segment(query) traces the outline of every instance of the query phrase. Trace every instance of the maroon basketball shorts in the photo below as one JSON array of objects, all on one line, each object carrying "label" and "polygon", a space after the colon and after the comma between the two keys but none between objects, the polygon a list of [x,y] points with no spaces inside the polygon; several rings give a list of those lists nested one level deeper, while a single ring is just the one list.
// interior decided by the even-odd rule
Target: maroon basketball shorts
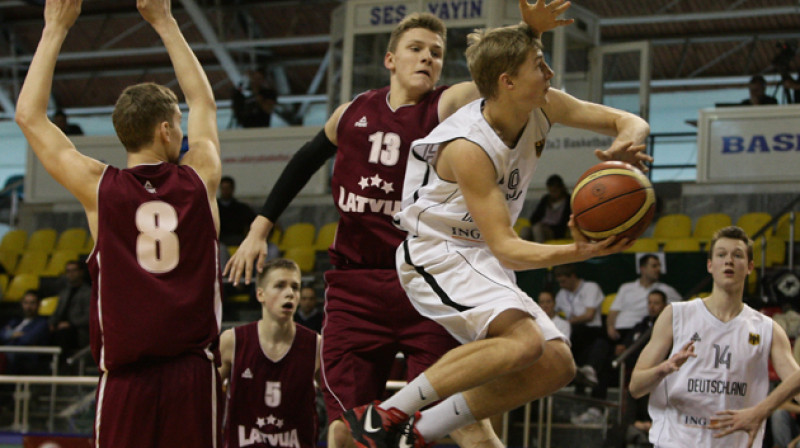
[{"label": "maroon basketball shorts", "polygon": [[103,374],[98,387],[95,426],[96,447],[109,448],[186,447],[209,448],[222,446],[221,427],[222,411],[224,403],[219,375],[213,361],[201,354],[189,354],[157,361],[147,360],[128,365]]},{"label": "maroon basketball shorts", "polygon": [[323,389],[329,421],[337,420],[344,411],[383,397],[386,383],[398,352],[403,352],[406,362],[406,380],[413,379],[458,344],[439,324],[423,317],[414,309],[398,281],[396,270],[333,270],[326,273],[325,319],[322,332]]}]

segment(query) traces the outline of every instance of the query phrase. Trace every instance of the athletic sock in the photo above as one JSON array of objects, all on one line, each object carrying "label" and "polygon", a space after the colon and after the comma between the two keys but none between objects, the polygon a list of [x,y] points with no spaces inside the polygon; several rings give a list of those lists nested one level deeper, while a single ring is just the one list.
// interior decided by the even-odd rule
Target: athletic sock
[{"label": "athletic sock", "polygon": [[395,408],[410,416],[420,409],[438,400],[438,395],[426,377],[424,373],[422,373],[395,394],[381,404],[380,407],[386,410]]},{"label": "athletic sock", "polygon": [[432,443],[440,439],[455,430],[462,427],[477,422],[468,406],[462,393],[457,393],[431,408],[422,412],[420,418],[416,424],[416,429],[426,442]]}]

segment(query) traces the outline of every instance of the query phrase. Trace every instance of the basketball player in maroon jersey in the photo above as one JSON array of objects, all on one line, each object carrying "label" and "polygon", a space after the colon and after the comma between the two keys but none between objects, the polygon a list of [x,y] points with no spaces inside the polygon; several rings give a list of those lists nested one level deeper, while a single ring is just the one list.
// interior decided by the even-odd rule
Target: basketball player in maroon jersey
[{"label": "basketball player in maroon jersey", "polygon": [[[431,14],[414,14],[403,20],[392,32],[383,64],[390,72],[390,86],[366,92],[335,110],[322,131],[296,153],[276,183],[246,238],[226,266],[225,272],[235,284],[243,275],[248,284],[254,263],[260,268],[266,256],[265,241],[276,220],[313,174],[329,157],[336,156],[331,183],[333,197],[340,216],[336,238],[329,251],[335,269],[325,273],[327,286],[322,351],[324,393],[330,426],[329,443],[340,448],[351,438],[339,419],[345,410],[381,397],[396,353],[403,352],[407,363],[407,379],[412,379],[458,343],[440,326],[420,316],[410,304],[397,278],[394,256],[395,248],[405,239],[405,233],[394,226],[391,216],[399,210],[409,146],[412,141],[425,136],[442,120],[480,95],[472,81],[448,87],[436,87],[442,68],[446,34],[444,24]],[[563,0],[539,1],[532,5],[520,0],[519,4],[523,19],[534,29],[543,32],[573,21],[557,19],[570,5]],[[501,445],[488,424],[473,425],[453,435],[463,447],[484,443]]]},{"label": "basketball player in maroon jersey", "polygon": [[88,261],[93,283],[90,326],[92,352],[101,371],[94,430],[96,447],[218,447],[221,441],[220,383],[212,346],[216,346],[221,308],[217,251],[218,215],[215,196],[220,178],[220,163],[215,100],[208,80],[170,12],[170,0],[136,0],[140,13],[163,40],[189,108],[188,129],[190,151],[179,161],[182,138],[181,115],[176,95],[168,88],[150,83],[135,85],[123,90],[112,115],[117,134],[127,152],[127,169],[119,169],[82,155],[46,114],[56,60],[62,44],[80,12],[82,0],[47,0],[44,11],[45,27],[19,97],[16,119],[37,157],[51,175],[82,203],[96,245]]},{"label": "basketball player in maroon jersey", "polygon": [[319,367],[319,337],[315,332],[295,323],[293,317],[300,300],[300,269],[292,260],[276,259],[268,262],[258,276],[256,296],[262,307],[262,317],[259,321],[227,330],[220,337],[221,366],[220,372],[223,379],[228,379],[228,394],[224,435],[226,448],[289,446],[304,448],[316,447],[317,435],[316,398],[314,380]]}]

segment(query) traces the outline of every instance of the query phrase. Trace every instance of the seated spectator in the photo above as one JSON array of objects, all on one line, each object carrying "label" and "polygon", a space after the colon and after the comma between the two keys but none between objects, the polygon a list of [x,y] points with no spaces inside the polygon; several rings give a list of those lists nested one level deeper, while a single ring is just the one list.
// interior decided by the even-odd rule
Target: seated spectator
[{"label": "seated spectator", "polygon": [[241,85],[232,92],[232,107],[234,115],[239,125],[244,128],[261,127],[270,127],[271,115],[277,103],[277,92],[272,88],[267,86],[265,80],[265,71],[260,68],[248,72],[249,82],[249,88],[245,91]]},{"label": "seated spectator", "polygon": [[91,295],[91,288],[86,279],[85,265],[78,261],[69,261],[65,267],[65,276],[67,285],[59,294],[59,300],[56,310],[50,318],[49,323],[53,338],[53,343],[62,348],[62,359],[69,357],[77,350],[89,345],[89,326]]},{"label": "seated spectator", "polygon": [[778,100],[774,97],[766,95],[766,82],[763,76],[759,75],[755,75],[750,80],[748,85],[749,93],[749,97],[741,102],[742,105],[752,105],[756,106],[761,105],[778,105]]},{"label": "seated spectator", "polygon": [[541,309],[548,315],[555,325],[558,330],[568,339],[571,337],[571,324],[555,312],[555,298],[552,292],[546,289],[540,292],[538,296],[538,303]]},{"label": "seated spectator", "polygon": [[[41,346],[49,344],[50,336],[47,318],[38,315],[39,305],[39,299],[37,291],[29,290],[24,295],[20,303],[21,307],[21,317],[12,318],[0,332],[0,345],[17,346]],[[45,373],[47,369],[47,358],[36,354],[6,353],[7,366],[6,373],[13,375],[28,375]]]},{"label": "seated spectator", "polygon": [[294,317],[295,322],[321,334],[323,319],[323,313],[317,306],[317,299],[315,290],[311,287],[306,286],[301,289],[300,294],[299,305]]},{"label": "seated spectator", "polygon": [[669,302],[674,302],[682,299],[679,293],[673,288],[659,281],[661,272],[661,263],[659,257],[653,254],[646,254],[639,259],[640,279],[621,285],[607,317],[606,325],[609,338],[613,341],[619,341],[625,337],[637,323],[648,315],[648,294],[655,289],[661,290],[666,296]]},{"label": "seated spectator", "polygon": [[250,224],[255,219],[256,215],[250,206],[237,200],[234,196],[235,190],[235,182],[233,178],[229,176],[223,176],[220,181],[219,188],[219,197],[217,200],[219,210],[220,228],[219,241],[227,246],[238,246],[242,241],[249,231]]},{"label": "seated spectator", "polygon": [[571,213],[570,202],[570,194],[566,187],[562,178],[558,175],[554,174],[549,177],[546,182],[548,193],[542,197],[530,219],[532,236],[533,241],[542,242],[552,239],[564,238],[567,231],[567,224]]},{"label": "seated spectator", "polygon": [[69,123],[67,116],[63,110],[59,109],[54,113],[52,120],[53,123],[60,128],[65,135],[84,135],[82,128],[78,125],[73,123]]},{"label": "seated spectator", "polygon": [[[581,384],[592,386],[592,398],[606,399],[607,394],[609,370],[607,361],[609,348],[601,323],[601,306],[605,296],[597,283],[584,280],[578,277],[575,265],[561,265],[555,267],[553,271],[560,288],[556,296],[556,312],[563,312],[572,329],[571,339],[573,355],[577,366],[576,381],[576,393],[582,393]],[[572,419],[573,423],[599,423],[603,416],[601,410],[591,406],[585,413]]]}]

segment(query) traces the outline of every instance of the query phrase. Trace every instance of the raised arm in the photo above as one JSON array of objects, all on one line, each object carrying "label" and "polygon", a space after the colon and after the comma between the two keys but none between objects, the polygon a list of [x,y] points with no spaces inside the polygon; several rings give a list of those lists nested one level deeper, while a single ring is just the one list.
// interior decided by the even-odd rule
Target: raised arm
[{"label": "raised arm", "polygon": [[645,148],[644,142],[650,131],[649,124],[641,118],[628,112],[595,103],[580,100],[562,91],[555,89],[550,89],[547,95],[548,103],[543,109],[552,123],[559,123],[567,126],[584,129],[615,137],[610,147],[605,150],[595,149],[595,155],[601,160],[619,160],[630,163],[644,171],[648,169],[643,162],[652,162],[652,158],[643,152]]},{"label": "raised arm", "polygon": [[171,12],[171,0],[137,0],[137,6],[142,16],[153,28],[164,43],[174,68],[175,74],[189,108],[187,136],[190,150],[180,162],[192,166],[206,183],[210,200],[215,198],[221,174],[220,151],[217,125],[216,104],[211,87],[204,71],[185,39]]},{"label": "raised arm", "polygon": [[44,11],[45,24],[42,35],[18,98],[15,120],[24,134],[31,148],[50,175],[74,195],[85,208],[93,235],[96,235],[97,186],[106,164],[80,154],[72,143],[57,126],[50,121],[47,115],[47,108],[52,88],[53,75],[57,57],[69,30],[79,16],[81,8],[81,0],[47,0]]},{"label": "raised arm", "polygon": [[435,171],[445,180],[457,182],[463,194],[470,213],[493,254],[508,268],[517,270],[534,269],[556,265],[581,261],[594,257],[621,251],[629,245],[626,239],[615,243],[612,237],[597,243],[591,243],[571,226],[576,243],[565,245],[550,245],[531,242],[523,240],[514,232],[503,192],[497,185],[494,167],[485,152],[478,145],[461,138],[441,146]]},{"label": "raised arm", "polygon": [[650,340],[641,353],[632,374],[629,389],[632,396],[637,399],[649,393],[668,375],[676,371],[691,357],[696,357],[694,350],[694,341],[690,341],[682,347],[682,349],[670,358],[666,359],[672,347],[673,339],[672,323],[673,317],[673,311],[672,306],[667,306],[658,318],[653,328]]}]

